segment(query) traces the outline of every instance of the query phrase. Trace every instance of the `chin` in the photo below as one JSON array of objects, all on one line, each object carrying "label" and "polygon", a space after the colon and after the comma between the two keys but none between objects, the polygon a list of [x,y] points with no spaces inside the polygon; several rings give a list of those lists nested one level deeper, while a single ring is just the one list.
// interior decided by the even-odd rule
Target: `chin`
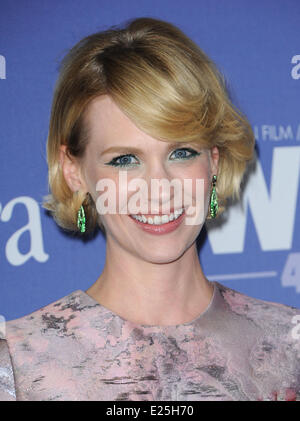
[{"label": "chin", "polygon": [[160,247],[158,246],[150,250],[144,250],[141,246],[137,251],[138,256],[143,260],[153,263],[161,264],[166,263],[170,263],[180,258],[184,254],[188,247],[177,247],[173,244],[168,247]]}]

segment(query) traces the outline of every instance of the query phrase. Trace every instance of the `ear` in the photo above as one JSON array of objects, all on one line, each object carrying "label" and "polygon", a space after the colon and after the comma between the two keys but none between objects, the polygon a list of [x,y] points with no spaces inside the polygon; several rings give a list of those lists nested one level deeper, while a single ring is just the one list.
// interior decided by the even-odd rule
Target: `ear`
[{"label": "ear", "polygon": [[211,170],[213,175],[217,175],[218,171],[219,155],[219,151],[217,146],[214,146],[214,147],[210,149],[211,166]]},{"label": "ear", "polygon": [[81,174],[79,162],[76,158],[71,156],[67,151],[66,145],[61,145],[60,150],[60,164],[65,180],[69,187],[73,192],[80,190],[85,190],[85,185],[84,181],[81,176]]}]

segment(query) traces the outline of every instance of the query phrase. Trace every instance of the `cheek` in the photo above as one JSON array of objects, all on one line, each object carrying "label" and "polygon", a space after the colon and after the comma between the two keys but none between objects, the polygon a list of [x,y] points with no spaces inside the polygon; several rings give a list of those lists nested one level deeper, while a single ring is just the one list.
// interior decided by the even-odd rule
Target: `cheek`
[{"label": "cheek", "polygon": [[87,186],[88,189],[94,200],[95,200],[98,193],[96,190],[96,187],[98,180],[102,178],[98,168],[97,167],[94,163],[89,161],[88,159],[85,163],[84,172],[84,176]]},{"label": "cheek", "polygon": [[204,196],[204,200],[207,200],[207,196],[209,195],[210,191],[210,183],[211,185],[210,174],[209,163],[206,161],[191,167],[185,170],[181,176],[182,184],[188,187],[184,191],[188,194],[193,197],[194,201],[198,197],[199,199],[199,191]]},{"label": "cheek", "polygon": [[[85,172],[85,176],[89,191],[91,194],[95,202],[96,202],[100,195],[105,194],[103,193],[109,192],[110,201],[115,203],[118,198],[118,175],[114,174],[109,171],[101,169],[96,165],[91,165],[87,167]],[[97,183],[101,180],[102,186],[99,190],[99,184],[97,190]],[[114,195],[114,191],[116,191],[117,195]]]}]

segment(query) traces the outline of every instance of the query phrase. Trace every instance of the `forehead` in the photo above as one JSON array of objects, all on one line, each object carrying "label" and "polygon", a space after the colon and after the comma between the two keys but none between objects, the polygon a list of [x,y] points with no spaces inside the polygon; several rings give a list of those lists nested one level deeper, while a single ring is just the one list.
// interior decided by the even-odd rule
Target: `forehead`
[{"label": "forehead", "polygon": [[135,125],[117,105],[109,95],[102,95],[92,100],[88,106],[85,115],[85,120],[89,144],[88,148],[92,154],[97,153],[101,153],[105,150],[112,147],[129,147],[151,151],[160,149],[164,150],[170,147],[183,146],[188,144],[193,147],[193,142],[174,142],[161,141],[151,136],[144,132]]},{"label": "forehead", "polygon": [[133,140],[146,139],[144,138],[154,139],[143,132],[128,118],[108,95],[104,95],[93,100],[90,103],[85,114],[85,120],[88,126],[89,132],[89,136],[91,140],[96,139],[103,144],[110,143],[115,141],[122,142],[123,139],[128,141]]}]

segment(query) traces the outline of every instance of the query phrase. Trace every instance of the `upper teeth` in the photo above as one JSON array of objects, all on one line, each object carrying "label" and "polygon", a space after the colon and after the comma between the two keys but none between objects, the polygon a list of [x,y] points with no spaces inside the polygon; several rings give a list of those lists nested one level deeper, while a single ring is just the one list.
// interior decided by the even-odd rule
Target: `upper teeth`
[{"label": "upper teeth", "polygon": [[159,225],[167,223],[176,219],[183,213],[183,208],[179,210],[176,210],[172,213],[168,215],[166,214],[161,216],[157,215],[154,216],[154,218],[150,217],[146,217],[145,215],[130,215],[135,219],[136,219],[141,222],[150,224]]}]

